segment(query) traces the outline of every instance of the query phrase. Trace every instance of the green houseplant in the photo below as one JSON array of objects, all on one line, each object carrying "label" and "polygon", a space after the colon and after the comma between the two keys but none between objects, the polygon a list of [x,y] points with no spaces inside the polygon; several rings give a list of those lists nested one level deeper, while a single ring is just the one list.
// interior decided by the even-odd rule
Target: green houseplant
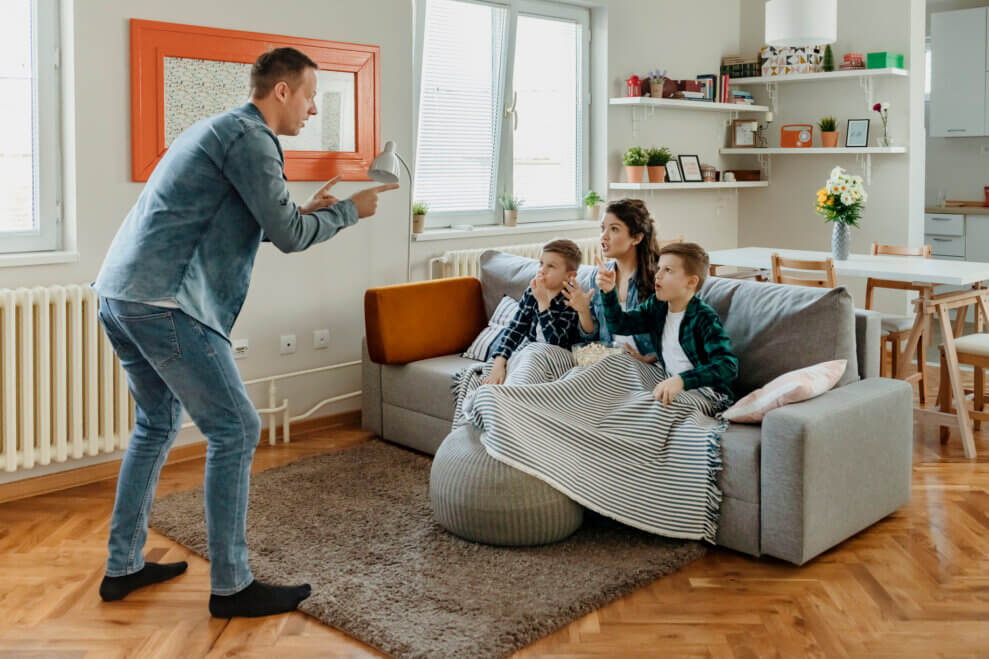
[{"label": "green houseplant", "polygon": [[503,223],[507,226],[517,226],[518,210],[522,204],[522,200],[515,196],[507,193],[502,193],[499,197],[499,202],[503,209]]},{"label": "green houseplant", "polygon": [[665,167],[667,163],[672,157],[670,150],[665,147],[659,148],[651,148],[647,150],[647,170],[650,183],[660,183],[664,181],[665,177]]},{"label": "green houseplant", "polygon": [[583,201],[586,208],[586,216],[588,220],[596,221],[599,219],[602,199],[599,194],[592,190],[591,190],[586,193]]},{"label": "green houseplant", "polygon": [[624,153],[623,160],[626,170],[627,179],[629,183],[642,183],[645,172],[645,168],[648,162],[648,156],[646,151],[642,147],[636,146],[632,146]]},{"label": "green houseplant", "polygon": [[417,201],[412,204],[413,222],[413,233],[418,234],[424,232],[425,220],[429,207],[428,203],[421,201]]},{"label": "green houseplant", "polygon": [[837,147],[838,143],[839,134],[836,129],[836,119],[830,115],[821,119],[818,123],[821,133],[821,142],[823,147]]}]

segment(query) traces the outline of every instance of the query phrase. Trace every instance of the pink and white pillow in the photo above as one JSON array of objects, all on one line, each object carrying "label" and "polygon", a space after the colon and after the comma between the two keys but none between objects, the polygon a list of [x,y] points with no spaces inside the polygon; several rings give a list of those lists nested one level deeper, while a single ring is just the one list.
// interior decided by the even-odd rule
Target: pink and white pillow
[{"label": "pink and white pillow", "polygon": [[760,423],[768,412],[788,404],[804,401],[820,395],[833,388],[845,372],[848,360],[835,360],[818,364],[786,373],[776,378],[761,388],[748,394],[723,413],[724,418],[732,422],[747,423]]}]

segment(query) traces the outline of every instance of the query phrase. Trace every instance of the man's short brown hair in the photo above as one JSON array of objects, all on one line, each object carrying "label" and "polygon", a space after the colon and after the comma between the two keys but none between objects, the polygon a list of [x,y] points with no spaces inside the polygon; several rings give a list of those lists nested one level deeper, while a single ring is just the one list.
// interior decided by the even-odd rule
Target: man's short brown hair
[{"label": "man's short brown hair", "polygon": [[672,243],[660,248],[660,255],[671,254],[679,256],[683,264],[685,272],[689,275],[696,275],[698,279],[697,290],[699,291],[709,273],[710,263],[708,253],[697,243]]},{"label": "man's short brown hair", "polygon": [[318,65],[310,58],[299,50],[289,47],[283,47],[270,50],[259,56],[252,66],[250,81],[252,94],[259,99],[267,96],[279,81],[284,81],[294,90],[298,85],[301,74],[308,68],[318,69]]},{"label": "man's short brown hair", "polygon": [[582,253],[579,247],[574,241],[567,239],[556,239],[543,246],[543,253],[547,252],[559,254],[564,257],[569,272],[578,270],[582,260]]}]

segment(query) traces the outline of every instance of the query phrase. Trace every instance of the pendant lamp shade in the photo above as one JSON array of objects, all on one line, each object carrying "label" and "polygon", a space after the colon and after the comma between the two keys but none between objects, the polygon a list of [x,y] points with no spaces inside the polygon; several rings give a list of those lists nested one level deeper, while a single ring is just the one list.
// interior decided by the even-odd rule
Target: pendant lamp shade
[{"label": "pendant lamp shade", "polygon": [[830,44],[836,41],[837,33],[837,0],[767,0],[765,7],[765,43],[777,47],[792,46],[797,47]]}]

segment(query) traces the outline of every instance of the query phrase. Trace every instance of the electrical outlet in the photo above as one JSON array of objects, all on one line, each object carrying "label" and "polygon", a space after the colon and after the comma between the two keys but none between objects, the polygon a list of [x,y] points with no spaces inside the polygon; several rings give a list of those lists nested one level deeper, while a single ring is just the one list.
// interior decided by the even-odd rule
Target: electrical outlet
[{"label": "electrical outlet", "polygon": [[248,339],[234,339],[232,342],[232,346],[235,359],[244,359],[248,357],[249,347]]},{"label": "electrical outlet", "polygon": [[981,147],[981,154],[984,155],[989,155],[989,144],[982,144]]},{"label": "electrical outlet", "polygon": [[322,329],[313,331],[313,349],[324,349],[328,348],[329,340],[329,329]]},{"label": "electrical outlet", "polygon": [[280,340],[280,354],[285,355],[295,353],[296,349],[296,335],[292,334],[293,335],[281,335]]}]

